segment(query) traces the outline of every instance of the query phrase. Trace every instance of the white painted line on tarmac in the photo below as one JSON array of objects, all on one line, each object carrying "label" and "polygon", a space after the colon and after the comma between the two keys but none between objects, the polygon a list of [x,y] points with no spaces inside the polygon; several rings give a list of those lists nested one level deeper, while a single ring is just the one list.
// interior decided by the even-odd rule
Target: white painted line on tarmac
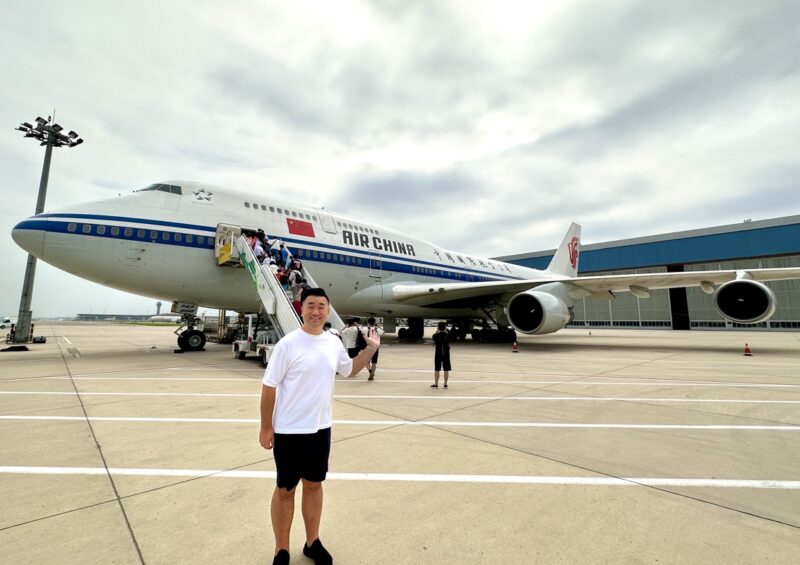
[{"label": "white painted line on tarmac", "polygon": [[[800,481],[785,480],[730,479],[662,478],[622,478],[600,477],[543,476],[430,474],[369,473],[328,472],[327,480],[342,481],[434,482],[450,483],[519,484],[568,486],[630,486],[746,488],[755,489],[800,490]],[[275,471],[235,470],[209,470],[133,468],[44,467],[1,466],[0,474],[53,475],[104,475],[108,473],[119,476],[171,477],[261,479],[276,479]]]},{"label": "white painted line on tarmac", "polygon": [[[578,402],[589,401],[652,402],[679,403],[718,403],[741,404],[800,404],[800,400],[757,400],[735,399],[697,399],[675,398],[623,397],[585,397],[563,396],[554,397],[546,396],[514,396],[510,397],[498,396],[459,396],[435,393],[430,395],[334,395],[334,399],[432,400],[437,401],[463,400],[512,401],[574,401]],[[143,397],[183,397],[236,398],[260,398],[260,393],[186,393],[154,392],[80,392],[80,396],[120,396]],[[0,395],[75,396],[75,392],[14,391],[13,391],[0,391]]]},{"label": "white painted line on tarmac", "polygon": [[[669,387],[681,386],[692,387],[741,388],[800,388],[800,384],[766,383],[721,383],[717,381],[708,382],[698,381],[633,381],[605,382],[564,380],[554,381],[532,380],[475,380],[453,379],[456,384],[471,384],[554,385],[628,386]],[[244,381],[253,383],[260,382],[258,378],[208,378],[174,377],[73,377],[53,376],[42,378],[46,380],[111,380],[134,381],[158,381],[167,382],[172,381],[201,382],[229,382]],[[336,379],[337,384],[354,383],[370,386],[378,384],[410,384],[431,383],[431,379],[423,380],[381,379],[367,383],[365,379]]]},{"label": "white painted line on tarmac", "polygon": [[65,336],[61,336],[67,343],[71,345],[73,343]]},{"label": "white painted line on tarmac", "polygon": [[[166,392],[162,393],[158,392],[80,392],[80,396],[124,396],[157,397],[257,397],[262,396],[257,393],[172,393]],[[74,391],[70,392],[53,392],[31,391],[0,391],[0,395],[45,395],[60,396],[64,395],[71,396],[77,395]]]},{"label": "white painted line on tarmac", "polygon": [[544,397],[540,396],[532,397],[517,396],[509,397],[485,396],[453,396],[442,394],[441,395],[421,396],[377,395],[334,395],[334,399],[369,399],[373,398],[380,399],[412,399],[455,400],[481,400],[504,401],[619,401],[674,402],[678,403],[687,402],[714,403],[744,403],[767,404],[800,404],[800,400],[748,400],[726,399],[687,399],[665,398],[625,397],[576,397],[572,396],[562,397]]},{"label": "white painted line on tarmac", "polygon": [[[443,427],[495,427],[528,428],[599,429],[670,429],[693,430],[766,431],[800,431],[800,426],[784,425],[763,426],[759,425],[699,425],[677,424],[628,424],[582,423],[530,422],[488,422],[442,421],[429,420],[423,421],[389,420],[333,420],[333,424],[340,425],[371,426],[420,426]],[[261,419],[245,418],[178,418],[156,417],[93,417],[87,419],[93,422],[177,423],[245,424],[259,424]],[[86,421],[87,417],[68,416],[0,415],[0,420],[31,421]]]}]

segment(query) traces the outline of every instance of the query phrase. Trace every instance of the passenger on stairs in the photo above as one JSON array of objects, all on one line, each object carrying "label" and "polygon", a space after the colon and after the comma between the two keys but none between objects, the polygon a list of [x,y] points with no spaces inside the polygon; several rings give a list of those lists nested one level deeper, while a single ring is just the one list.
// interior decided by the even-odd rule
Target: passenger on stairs
[{"label": "passenger on stairs", "polygon": [[284,266],[278,263],[278,272],[276,273],[276,277],[279,283],[280,283],[284,290],[288,290],[288,275],[286,270]]},{"label": "passenger on stairs", "polygon": [[253,249],[254,254],[259,263],[259,264],[263,264],[264,261],[267,255],[265,250],[260,240],[256,238],[255,243]]},{"label": "passenger on stairs", "polygon": [[290,269],[288,273],[289,287],[292,292],[294,300],[299,300],[302,292],[302,281],[303,281],[301,273],[298,270]]},{"label": "passenger on stairs", "polygon": [[290,251],[285,246],[282,242],[279,247],[280,255],[280,260],[278,263],[288,267],[291,256]]},{"label": "passenger on stairs", "polygon": [[272,242],[270,251],[275,261],[279,266],[282,264],[281,253],[281,248],[283,247],[283,243],[280,239],[276,239]]}]

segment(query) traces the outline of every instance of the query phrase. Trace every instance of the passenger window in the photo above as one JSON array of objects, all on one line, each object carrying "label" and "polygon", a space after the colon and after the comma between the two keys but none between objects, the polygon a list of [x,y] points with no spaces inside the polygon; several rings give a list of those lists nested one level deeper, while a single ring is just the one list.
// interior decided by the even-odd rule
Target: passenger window
[{"label": "passenger window", "polygon": [[98,225],[96,231],[98,235],[102,235],[105,234],[106,230],[106,226]]},{"label": "passenger window", "polygon": [[275,208],[272,206],[270,206],[269,209],[270,212],[275,212]]},{"label": "passenger window", "polygon": [[181,242],[183,238],[182,234],[180,233],[175,233],[174,237],[174,241],[179,242]]},{"label": "passenger window", "polygon": [[262,204],[261,207],[262,211],[266,211],[267,210],[267,206]]},{"label": "passenger window", "polygon": [[133,232],[133,229],[128,227],[124,229],[124,236],[128,238],[132,236]]},{"label": "passenger window", "polygon": [[83,224],[82,227],[82,233],[87,234],[91,233],[91,227],[93,227],[89,224]]},{"label": "passenger window", "polygon": [[150,237],[148,237],[152,240],[157,240],[158,238],[158,232],[156,231],[150,231]]},{"label": "passenger window", "polygon": [[313,258],[318,258],[318,253],[317,251],[313,251]]},{"label": "passenger window", "polygon": [[341,227],[342,225],[343,224],[339,221],[337,221],[337,225]]},{"label": "passenger window", "polygon": [[282,213],[282,209],[281,208],[277,208],[277,213],[280,214]]},{"label": "passenger window", "polygon": [[146,234],[145,230],[141,229],[140,229],[138,230],[137,231],[137,238],[140,239],[144,239],[146,235]]},{"label": "passenger window", "polygon": [[118,236],[120,233],[120,228],[116,226],[112,226],[111,229],[111,235],[116,236]]},{"label": "passenger window", "polygon": [[297,217],[297,213],[294,211],[291,212],[291,213],[293,217]]},{"label": "passenger window", "polygon": [[256,203],[254,203],[252,204],[253,208],[257,210],[259,207],[260,206]]},{"label": "passenger window", "polygon": [[317,221],[317,217],[315,216],[312,217],[313,221],[317,222],[315,221]]},{"label": "passenger window", "polygon": [[193,239],[194,239],[192,234],[187,234],[186,237],[186,242],[189,243],[193,243]]},{"label": "passenger window", "polygon": [[248,202],[244,202],[244,206],[247,208],[251,207],[250,206],[250,203]]},{"label": "passenger window", "polygon": [[67,228],[68,232],[72,233],[76,232],[77,228],[77,224],[73,223],[69,223]]},{"label": "passenger window", "polygon": [[170,232],[162,232],[161,237],[163,241],[170,241],[171,237],[171,236]]},{"label": "passenger window", "polygon": [[287,209],[288,210],[284,210],[285,215],[289,216],[290,215],[290,211]]}]

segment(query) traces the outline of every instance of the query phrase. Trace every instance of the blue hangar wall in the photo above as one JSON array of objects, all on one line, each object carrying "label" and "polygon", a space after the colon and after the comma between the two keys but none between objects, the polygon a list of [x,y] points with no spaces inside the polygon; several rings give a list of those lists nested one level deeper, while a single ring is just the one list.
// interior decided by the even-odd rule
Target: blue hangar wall
[{"label": "blue hangar wall", "polygon": [[[653,272],[673,272],[716,269],[800,267],[800,215],[615,241],[582,246],[579,265],[580,275],[615,274]],[[800,281],[779,281],[768,284],[775,293],[778,302],[776,313],[769,321],[758,324],[737,324],[724,320],[713,306],[713,298],[696,288],[653,291],[649,299],[639,299],[627,293],[618,293],[616,299],[607,302],[587,299],[576,305],[572,327],[671,327],[675,329],[720,328],[800,329]],[[538,269],[547,268],[555,249],[502,257],[497,259]]]}]

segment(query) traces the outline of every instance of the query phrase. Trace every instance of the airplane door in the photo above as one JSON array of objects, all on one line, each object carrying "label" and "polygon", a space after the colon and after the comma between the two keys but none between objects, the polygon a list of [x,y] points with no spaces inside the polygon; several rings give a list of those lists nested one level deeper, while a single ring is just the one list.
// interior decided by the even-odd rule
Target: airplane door
[{"label": "airplane door", "polygon": [[374,251],[369,251],[369,275],[371,284],[377,285],[378,291],[378,298],[383,298],[382,273],[382,258],[380,254]]},{"label": "airplane door", "polygon": [[336,224],[332,217],[326,212],[322,210],[317,210],[320,220],[322,226],[324,231],[331,234],[336,234],[337,232]]},{"label": "airplane door", "polygon": [[380,280],[382,277],[382,259],[380,254],[370,250],[369,255],[369,277]]}]

